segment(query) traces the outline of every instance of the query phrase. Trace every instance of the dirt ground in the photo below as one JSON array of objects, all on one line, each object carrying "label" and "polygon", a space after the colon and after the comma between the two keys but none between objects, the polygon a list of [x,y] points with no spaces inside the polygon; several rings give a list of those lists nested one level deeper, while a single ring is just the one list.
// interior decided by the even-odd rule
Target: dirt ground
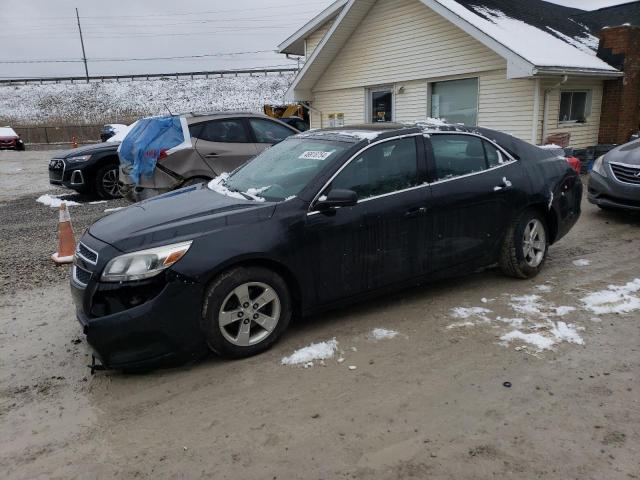
[{"label": "dirt ground", "polygon": [[[267,353],[246,360],[224,361],[212,356],[194,365],[142,375],[126,375],[116,372],[88,373],[89,349],[75,319],[68,288],[68,271],[49,264],[48,257],[55,245],[56,212],[34,200],[46,189],[46,152],[26,153],[20,158],[0,152],[0,236],[2,243],[0,318],[0,477],[6,479],[83,478],[349,479],[640,479],[640,308],[621,314],[595,314],[582,302],[586,295],[640,278],[640,216],[602,212],[585,202],[582,219],[569,235],[552,248],[545,270],[536,280],[521,281],[505,278],[496,269],[412,290],[310,319],[295,321],[280,342]],[[562,321],[573,326],[581,341],[560,341],[550,349],[539,351],[524,342],[501,343],[506,318],[514,315],[514,299],[533,294],[550,309],[563,306]],[[280,360],[303,346],[336,338],[340,354],[308,368],[282,365]],[[120,201],[70,208],[77,232]],[[490,318],[461,323],[455,307],[483,307]],[[397,330],[398,336],[375,341],[370,332],[377,327]],[[536,311],[517,314],[533,316],[526,322],[535,331]],[[629,306],[640,294],[631,292]]]}]

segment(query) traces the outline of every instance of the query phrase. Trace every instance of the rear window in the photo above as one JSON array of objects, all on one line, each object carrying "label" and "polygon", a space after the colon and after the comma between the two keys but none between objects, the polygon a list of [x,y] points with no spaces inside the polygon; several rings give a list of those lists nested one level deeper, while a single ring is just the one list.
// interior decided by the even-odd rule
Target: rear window
[{"label": "rear window", "polygon": [[190,128],[191,135],[203,140],[211,142],[224,143],[250,143],[245,127],[242,121],[237,119],[226,119],[222,120],[215,120],[201,123],[196,125],[196,128]]}]

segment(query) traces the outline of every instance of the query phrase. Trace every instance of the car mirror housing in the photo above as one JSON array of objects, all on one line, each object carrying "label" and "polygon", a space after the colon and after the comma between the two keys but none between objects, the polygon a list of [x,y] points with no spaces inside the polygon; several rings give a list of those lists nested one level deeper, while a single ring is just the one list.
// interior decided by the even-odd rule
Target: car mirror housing
[{"label": "car mirror housing", "polygon": [[343,189],[333,189],[325,196],[321,196],[316,204],[316,210],[324,211],[336,208],[353,206],[357,204],[358,200],[357,194],[355,191]]}]

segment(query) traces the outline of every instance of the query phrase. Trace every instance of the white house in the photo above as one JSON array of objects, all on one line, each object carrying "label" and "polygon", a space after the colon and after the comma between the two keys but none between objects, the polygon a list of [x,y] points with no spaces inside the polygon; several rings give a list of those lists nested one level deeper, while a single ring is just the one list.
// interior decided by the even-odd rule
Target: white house
[{"label": "white house", "polygon": [[431,117],[439,117],[450,121],[499,129],[537,144],[554,133],[570,133],[572,146],[583,147],[598,144],[604,82],[622,77],[624,73],[596,55],[599,40],[588,21],[571,18],[586,12],[536,0],[338,0],[279,45],[280,53],[303,56],[305,62],[287,93],[288,100],[309,102],[312,128],[380,121],[410,122]]}]

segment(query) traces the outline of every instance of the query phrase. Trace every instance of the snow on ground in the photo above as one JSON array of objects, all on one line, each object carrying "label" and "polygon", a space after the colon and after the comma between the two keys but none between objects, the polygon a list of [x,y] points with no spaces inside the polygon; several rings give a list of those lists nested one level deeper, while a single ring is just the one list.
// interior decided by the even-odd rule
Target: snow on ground
[{"label": "snow on ground", "polygon": [[[515,350],[527,350],[526,345],[532,346],[539,351],[548,350],[561,343],[570,343],[578,345],[585,345],[581,333],[585,328],[575,323],[557,319],[557,317],[575,318],[576,314],[585,311],[600,315],[616,313],[622,314],[640,310],[640,277],[620,286],[610,285],[607,289],[591,293],[581,299],[578,306],[563,305],[558,306],[538,295],[506,295],[505,306],[517,314],[515,318],[496,316],[492,311],[482,307],[458,307],[451,309],[450,317],[464,320],[447,325],[447,330],[485,325],[497,329],[501,345],[507,346],[515,342],[525,343],[525,346],[518,346]],[[545,285],[533,287],[539,292],[550,292],[552,288]],[[595,317],[590,317],[591,322],[600,323],[602,319]]]},{"label": "snow on ground", "polygon": [[202,79],[162,79],[119,82],[29,85],[16,85],[0,87],[0,118],[17,123],[31,123],[65,119],[80,123],[109,123],[124,118],[182,112],[197,112],[217,110],[245,110],[261,112],[264,104],[283,102],[285,93],[293,78],[293,74],[288,73],[281,75],[245,76]]},{"label": "snow on ground", "polygon": [[640,278],[637,278],[632,281],[622,286],[610,285],[607,289],[592,293],[582,298],[581,302],[587,310],[599,315],[614,313],[628,313],[633,311],[640,310],[640,295],[637,295],[640,290]]},{"label": "snow on ground", "polygon": [[371,333],[371,337],[376,340],[389,339],[396,337],[399,333],[396,331],[383,328],[374,328]]},{"label": "snow on ground", "polygon": [[36,201],[50,207],[55,208],[59,208],[62,203],[64,203],[68,206],[77,206],[82,204],[73,201],[65,200],[60,198],[56,195],[44,194],[37,198]]},{"label": "snow on ground", "polygon": [[335,338],[328,341],[310,344],[310,345],[295,351],[294,353],[287,357],[282,358],[281,363],[284,365],[295,365],[304,364],[306,365],[316,360],[325,360],[333,357],[337,349],[338,343]]},{"label": "snow on ground", "polygon": [[578,259],[576,260],[572,261],[573,265],[580,267],[589,266],[591,262],[589,260],[585,259]]}]

